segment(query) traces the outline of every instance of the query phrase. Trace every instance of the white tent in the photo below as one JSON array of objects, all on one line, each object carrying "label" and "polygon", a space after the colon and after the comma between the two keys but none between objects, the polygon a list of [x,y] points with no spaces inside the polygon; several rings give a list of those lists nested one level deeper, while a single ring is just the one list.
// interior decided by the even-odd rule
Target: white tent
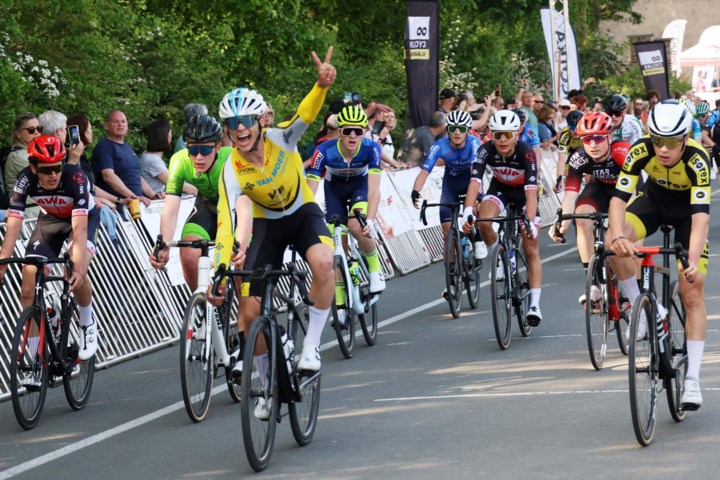
[{"label": "white tent", "polygon": [[680,63],[682,67],[690,67],[708,65],[720,66],[720,25],[716,25],[708,28],[704,31],[700,37],[698,44],[682,52],[680,56]]}]

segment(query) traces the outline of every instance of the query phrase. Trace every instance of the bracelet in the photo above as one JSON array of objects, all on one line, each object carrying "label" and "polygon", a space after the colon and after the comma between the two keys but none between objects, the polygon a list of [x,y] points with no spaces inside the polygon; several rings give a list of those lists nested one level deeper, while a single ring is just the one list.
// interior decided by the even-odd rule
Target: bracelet
[{"label": "bracelet", "polygon": [[620,239],[624,239],[627,240],[627,238],[623,236],[619,236],[617,237],[612,241],[610,245],[612,246],[616,241]]},{"label": "bracelet", "polygon": [[116,203],[116,205],[121,204],[119,203],[123,200],[122,199],[119,195],[118,197],[116,197],[115,205]]}]

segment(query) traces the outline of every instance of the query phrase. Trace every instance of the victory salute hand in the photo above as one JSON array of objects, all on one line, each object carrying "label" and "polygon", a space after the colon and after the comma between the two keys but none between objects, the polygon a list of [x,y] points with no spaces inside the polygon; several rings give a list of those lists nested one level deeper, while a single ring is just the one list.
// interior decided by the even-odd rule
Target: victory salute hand
[{"label": "victory salute hand", "polygon": [[318,73],[318,78],[317,83],[320,88],[328,88],[334,83],[336,76],[336,68],[330,64],[333,51],[333,46],[330,46],[326,54],[324,61],[321,63],[319,58],[313,50],[311,53],[312,57],[317,67]]}]

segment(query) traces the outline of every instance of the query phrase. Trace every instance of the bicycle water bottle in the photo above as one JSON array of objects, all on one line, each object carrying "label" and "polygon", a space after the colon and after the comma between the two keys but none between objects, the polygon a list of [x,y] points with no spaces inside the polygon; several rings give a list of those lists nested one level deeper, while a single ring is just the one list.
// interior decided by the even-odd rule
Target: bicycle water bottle
[{"label": "bicycle water bottle", "polygon": [[349,267],[350,273],[352,280],[353,285],[352,290],[352,294],[353,306],[355,313],[360,314],[364,313],[364,306],[362,303],[360,296],[360,290],[361,278],[359,265],[357,260],[351,260]]},{"label": "bicycle water bottle", "polygon": [[293,373],[294,349],[294,342],[288,338],[285,330],[282,326],[278,326],[281,337],[280,337],[283,350],[285,356],[288,373],[291,374]]},{"label": "bicycle water bottle", "polygon": [[358,262],[355,260],[351,260],[349,264],[349,270],[352,282],[354,286],[359,286],[361,282],[360,279],[360,272]]},{"label": "bicycle water bottle", "polygon": [[60,308],[59,303],[55,297],[49,295],[47,299],[46,315],[50,325],[53,338],[55,339],[59,336],[60,322]]},{"label": "bicycle water bottle", "polygon": [[464,260],[468,262],[470,255],[470,250],[469,241],[465,235],[461,239],[461,243],[463,254]]}]

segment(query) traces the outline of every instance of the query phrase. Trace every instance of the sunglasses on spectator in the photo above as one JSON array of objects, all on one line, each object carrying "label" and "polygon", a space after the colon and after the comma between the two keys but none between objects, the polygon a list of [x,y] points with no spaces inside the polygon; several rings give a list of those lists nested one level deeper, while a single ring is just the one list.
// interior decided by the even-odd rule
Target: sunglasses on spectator
[{"label": "sunglasses on spectator", "polygon": [[34,126],[30,127],[23,127],[22,130],[26,130],[30,135],[37,133],[41,134],[43,130],[43,127],[41,126]]},{"label": "sunglasses on spectator", "polygon": [[62,172],[64,168],[64,163],[63,165],[62,163],[52,167],[36,167],[36,170],[38,174],[49,175],[58,174]]},{"label": "sunglasses on spectator", "polygon": [[655,136],[651,135],[651,140],[653,144],[659,148],[665,147],[670,150],[674,149],[681,145],[684,141],[684,137],[672,137],[668,138]]},{"label": "sunglasses on spectator", "polygon": [[515,132],[511,131],[496,131],[491,133],[494,140],[498,140],[499,141],[504,139],[508,140],[512,139],[515,135]]},{"label": "sunglasses on spectator", "polygon": [[571,107],[569,106],[561,106],[558,108],[565,110],[570,110]]},{"label": "sunglasses on spectator", "polygon": [[341,135],[347,137],[349,137],[353,135],[353,134],[357,137],[363,136],[365,130],[361,127],[343,127],[341,130]]},{"label": "sunglasses on spectator", "polygon": [[200,154],[203,156],[210,156],[213,152],[215,147],[210,145],[190,145],[187,147],[190,156],[194,157]]},{"label": "sunglasses on spectator", "polygon": [[447,129],[449,133],[458,133],[463,134],[468,132],[468,127],[464,126],[448,126]]},{"label": "sunglasses on spectator", "polygon": [[607,114],[613,117],[621,117],[626,112],[622,111],[611,111]]},{"label": "sunglasses on spectator", "polygon": [[605,135],[587,135],[581,137],[583,144],[589,145],[594,142],[595,144],[599,144],[605,140],[607,136]]},{"label": "sunglasses on spectator", "polygon": [[534,100],[534,103],[539,103],[541,104],[545,102],[542,100]]},{"label": "sunglasses on spectator", "polygon": [[251,128],[255,123],[257,119],[257,116],[251,115],[240,115],[242,116],[233,117],[225,119],[225,125],[231,130],[238,130],[240,123],[247,129]]}]

